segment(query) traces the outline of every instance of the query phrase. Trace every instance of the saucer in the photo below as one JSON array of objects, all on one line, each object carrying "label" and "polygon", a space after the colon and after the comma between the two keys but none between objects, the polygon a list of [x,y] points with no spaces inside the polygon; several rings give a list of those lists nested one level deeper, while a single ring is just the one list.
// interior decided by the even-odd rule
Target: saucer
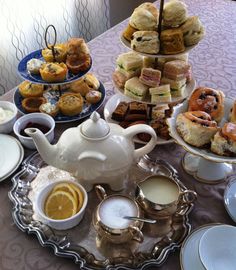
[{"label": "saucer", "polygon": [[224,204],[227,211],[230,216],[233,220],[235,223],[236,221],[236,207],[235,209],[236,201],[236,179],[232,181],[227,185],[227,186],[224,193]]},{"label": "saucer", "polygon": [[182,245],[180,253],[180,260],[181,270],[205,270],[205,268],[202,263],[199,256],[199,251],[198,251],[200,239],[209,228],[214,228],[218,224],[208,224],[203,226],[202,226],[193,231],[185,240]]},{"label": "saucer", "polygon": [[8,135],[2,134],[0,134],[0,153],[1,151],[0,160],[0,182],[7,178],[8,177],[18,168],[21,163],[24,156],[24,150],[19,141],[13,137]]},{"label": "saucer", "polygon": [[236,270],[236,227],[228,225],[219,225],[209,229],[205,232],[199,242],[199,253],[200,259],[202,263],[207,270],[220,270],[224,269],[231,270]]}]

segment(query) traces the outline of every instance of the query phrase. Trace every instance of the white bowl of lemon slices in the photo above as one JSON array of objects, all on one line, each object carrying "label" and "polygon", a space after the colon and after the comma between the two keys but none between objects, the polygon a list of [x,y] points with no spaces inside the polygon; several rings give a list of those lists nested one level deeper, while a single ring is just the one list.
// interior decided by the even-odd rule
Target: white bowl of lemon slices
[{"label": "white bowl of lemon slices", "polygon": [[36,205],[35,209],[42,219],[44,223],[54,229],[59,230],[64,230],[69,229],[79,224],[83,217],[87,205],[88,199],[87,193],[83,186],[76,182],[72,181],[66,181],[64,180],[51,183],[43,188],[39,193],[36,199]]}]

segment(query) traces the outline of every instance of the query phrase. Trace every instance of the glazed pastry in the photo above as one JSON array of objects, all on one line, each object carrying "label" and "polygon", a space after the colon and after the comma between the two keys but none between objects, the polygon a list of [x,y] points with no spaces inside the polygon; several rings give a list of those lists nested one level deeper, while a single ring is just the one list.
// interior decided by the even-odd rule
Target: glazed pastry
[{"label": "glazed pastry", "polygon": [[[67,54],[67,48],[66,44],[57,44],[54,46],[55,58],[56,62],[60,63],[61,62],[65,62]],[[42,50],[42,55],[46,62],[54,62],[53,54],[51,49],[46,48]],[[51,47],[50,45],[49,47]]]},{"label": "glazed pastry", "polygon": [[85,98],[87,102],[93,104],[97,103],[101,100],[102,96],[101,92],[100,92],[96,90],[91,90],[86,94]]},{"label": "glazed pastry", "polygon": [[145,30],[149,31],[156,30],[157,28],[157,17],[152,14],[149,10],[142,8],[136,8],[132,14],[130,18],[129,23],[133,28],[140,30]]},{"label": "glazed pastry", "polygon": [[136,29],[129,24],[128,25],[123,32],[122,35],[126,40],[131,41],[133,33],[139,30],[137,29]]},{"label": "glazed pastry", "polygon": [[196,89],[195,89],[193,93],[191,95],[189,99],[189,104],[188,111],[196,111],[200,110],[210,114],[211,118],[216,121],[220,122],[223,116],[224,112],[224,94],[222,91],[213,89],[211,88],[204,87],[200,87]]},{"label": "glazed pastry", "polygon": [[133,38],[131,41],[131,48],[136,51],[139,52],[150,54],[156,54],[158,53],[160,49],[160,45],[158,35],[158,33],[154,31],[138,31],[133,34]]},{"label": "glazed pastry", "polygon": [[40,73],[43,80],[47,82],[62,82],[66,79],[67,71],[67,66],[63,63],[44,63],[40,69]]},{"label": "glazed pastry", "polygon": [[84,77],[85,84],[86,83],[89,87],[91,89],[98,90],[98,89],[100,85],[100,83],[96,77],[91,73],[87,73]]},{"label": "glazed pastry", "polygon": [[185,46],[189,46],[197,44],[204,36],[205,34],[204,26],[202,24],[200,20],[197,16],[191,16],[193,17],[188,17],[188,19],[186,21],[180,28],[183,33],[184,40]]},{"label": "glazed pastry", "polygon": [[46,102],[46,103],[41,104],[39,108],[39,111],[43,113],[49,114],[50,116],[55,117],[59,112],[59,108],[57,104],[51,104],[50,102]]},{"label": "glazed pastry", "polygon": [[178,28],[174,29],[170,29],[164,30],[161,32],[160,43],[161,41],[161,52],[168,55],[171,54],[177,54],[182,52],[186,50],[185,49],[183,35],[182,31]]},{"label": "glazed pastry", "polygon": [[44,87],[43,85],[39,84],[34,84],[28,81],[23,81],[19,86],[19,91],[22,97],[26,98],[29,97],[39,97],[43,95]]},{"label": "glazed pastry", "polygon": [[185,4],[181,1],[176,0],[172,0],[164,5],[163,12],[163,25],[167,27],[177,27],[186,21],[188,15],[187,14],[187,8]]},{"label": "glazed pastry", "polygon": [[25,108],[23,109],[29,113],[38,112],[39,112],[39,108],[42,104],[47,102],[47,100],[43,97],[27,97],[29,98],[24,98],[22,102],[22,107]]},{"label": "glazed pastry", "polygon": [[230,122],[235,123],[236,123],[236,102],[235,100],[229,116]]},{"label": "glazed pastry", "polygon": [[176,126],[177,130],[185,142],[197,147],[202,147],[207,144],[210,143],[211,139],[218,130],[216,121],[211,120],[211,116],[205,112],[201,111],[188,111],[190,112],[180,113],[177,117],[176,122]]},{"label": "glazed pastry", "polygon": [[89,69],[91,65],[91,59],[89,54],[83,54],[79,55],[68,55],[67,57],[66,64],[68,68],[72,74],[77,74],[80,72],[81,72],[85,71]]},{"label": "glazed pastry", "polygon": [[219,155],[228,156],[236,156],[236,124],[232,123],[225,123],[221,130],[220,130],[217,132],[212,140],[211,145],[211,151]]},{"label": "glazed pastry", "polygon": [[38,59],[34,58],[30,59],[27,63],[27,70],[32,74],[40,74],[40,71],[39,71],[41,67],[44,62]]}]

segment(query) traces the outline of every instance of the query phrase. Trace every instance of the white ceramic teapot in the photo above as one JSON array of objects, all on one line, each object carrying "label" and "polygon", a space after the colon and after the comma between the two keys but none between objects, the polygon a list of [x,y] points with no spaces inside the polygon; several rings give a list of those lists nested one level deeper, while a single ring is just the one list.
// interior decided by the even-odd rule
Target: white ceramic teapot
[{"label": "white ceramic teapot", "polygon": [[[140,157],[152,151],[156,144],[156,135],[154,130],[149,126],[144,124],[140,124],[124,129],[117,124],[109,123],[102,119],[97,112],[93,112],[88,120],[76,127],[70,128],[64,131],[57,144],[51,145],[41,131],[35,128],[27,128],[25,132],[32,137],[42,158],[46,163],[55,167],[69,172],[78,179],[80,183],[84,186],[87,191],[91,190],[94,184],[103,183],[109,184],[112,190],[121,190],[124,185],[124,181],[127,179],[130,166]],[[150,134],[152,138],[145,146],[135,150],[132,138],[137,134],[144,132]]]}]

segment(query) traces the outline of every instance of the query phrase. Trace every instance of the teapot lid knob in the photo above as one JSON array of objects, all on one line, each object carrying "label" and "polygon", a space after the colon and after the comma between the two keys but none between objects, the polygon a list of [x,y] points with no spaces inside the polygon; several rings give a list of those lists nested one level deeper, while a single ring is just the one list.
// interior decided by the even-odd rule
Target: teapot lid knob
[{"label": "teapot lid knob", "polygon": [[95,111],[91,114],[90,119],[86,120],[81,126],[81,131],[83,135],[89,138],[95,139],[97,138],[101,138],[105,136],[109,133],[110,129],[109,125],[108,124],[105,120],[100,117],[100,114]]}]

